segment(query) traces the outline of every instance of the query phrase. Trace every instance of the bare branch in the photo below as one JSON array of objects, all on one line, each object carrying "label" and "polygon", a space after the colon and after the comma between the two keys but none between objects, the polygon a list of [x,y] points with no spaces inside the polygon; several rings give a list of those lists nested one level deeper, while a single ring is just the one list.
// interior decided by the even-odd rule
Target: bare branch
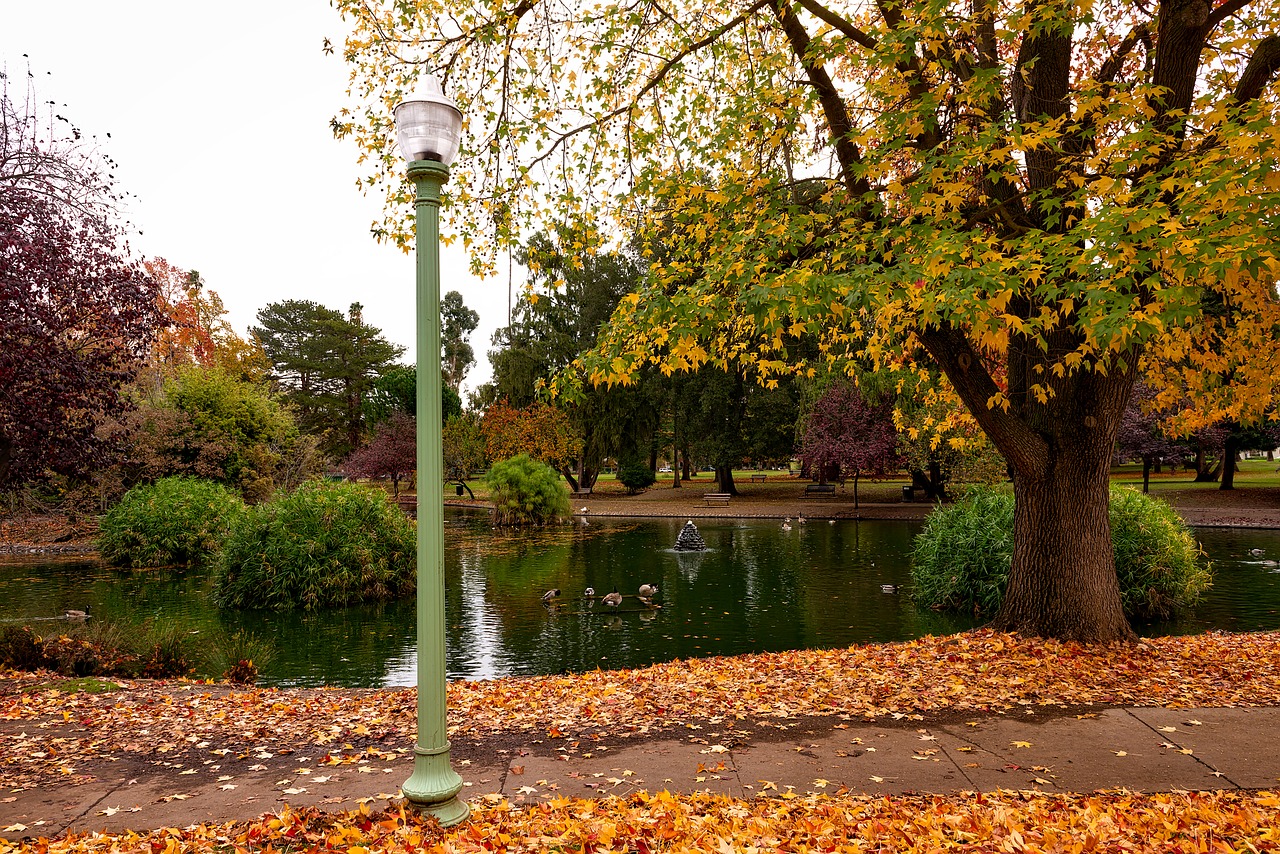
[{"label": "bare branch", "polygon": [[1250,0],[1227,0],[1209,14],[1208,25],[1211,29],[1217,27],[1223,20],[1239,11],[1247,5]]},{"label": "bare branch", "polygon": [[817,91],[834,145],[836,155],[846,187],[859,199],[870,195],[871,189],[866,179],[856,174],[862,155],[850,138],[854,128],[845,103],[827,71],[809,55],[810,36],[785,0],[779,0],[774,7],[779,21],[796,57],[806,72],[810,83]]},{"label": "bare branch", "polygon": [[687,57],[712,44],[730,30],[735,28],[760,9],[770,4],[771,0],[758,0],[753,5],[739,15],[714,30],[705,37],[689,45],[664,62],[634,97],[630,104],[611,110],[600,117],[560,134],[548,149],[530,162],[530,167],[540,163],[549,157],[572,137],[580,133],[600,126],[621,115],[630,111],[639,100],[659,85],[669,72]]},{"label": "bare branch", "polygon": [[1133,28],[1109,58],[1104,62],[1095,78],[1099,83],[1108,84],[1113,83],[1128,56],[1139,42],[1150,48],[1151,40],[1147,23],[1142,23]]},{"label": "bare branch", "polygon": [[839,31],[861,46],[870,50],[875,50],[877,46],[876,40],[831,10],[813,0],[798,0],[801,6],[815,16]]}]

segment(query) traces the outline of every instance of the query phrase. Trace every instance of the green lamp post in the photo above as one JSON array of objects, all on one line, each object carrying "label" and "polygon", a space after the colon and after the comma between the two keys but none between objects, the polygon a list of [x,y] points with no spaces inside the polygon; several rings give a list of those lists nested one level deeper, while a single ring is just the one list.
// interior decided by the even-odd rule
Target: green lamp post
[{"label": "green lamp post", "polygon": [[441,338],[439,264],[439,212],[441,189],[449,176],[449,166],[459,151],[462,117],[455,103],[443,95],[435,78],[427,78],[424,89],[395,106],[394,113],[398,142],[403,156],[409,161],[408,176],[416,187],[417,435],[417,736],[414,771],[401,789],[408,800],[446,826],[465,820],[470,808],[457,797],[464,783],[450,765],[446,715],[445,625],[443,555],[443,493],[441,415]]}]

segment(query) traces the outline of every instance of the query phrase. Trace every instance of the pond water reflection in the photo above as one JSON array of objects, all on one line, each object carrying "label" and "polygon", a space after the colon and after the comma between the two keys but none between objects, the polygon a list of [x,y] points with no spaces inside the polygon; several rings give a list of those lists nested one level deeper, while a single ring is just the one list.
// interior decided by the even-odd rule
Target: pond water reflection
[{"label": "pond water reflection", "polygon": [[[906,639],[969,628],[972,620],[916,610],[910,600],[908,555],[919,524],[904,522],[794,522],[787,532],[777,520],[705,520],[698,526],[709,550],[683,554],[671,548],[685,519],[593,520],[570,529],[519,534],[494,533],[483,516],[450,512],[445,528],[447,667],[450,678],[484,678],[631,667],[680,658]],[[0,620],[30,620],[89,605],[96,618],[174,621],[196,632],[245,628],[273,640],[276,658],[262,674],[266,684],[369,686],[412,684],[415,680],[414,603],[410,601],[310,613],[222,612],[209,602],[210,581],[206,572],[159,570],[119,573],[92,561],[0,562]],[[1280,532],[1203,529],[1196,533],[1217,566],[1215,586],[1197,611],[1178,623],[1147,627],[1145,633],[1181,633],[1216,628],[1237,631],[1280,628],[1280,567],[1265,562],[1280,557]],[[617,612],[580,596],[586,587],[629,594]],[[661,609],[644,609],[634,595],[641,583],[658,583]],[[563,595],[553,609],[540,604],[542,591],[559,587]],[[882,593],[882,585],[899,586],[899,594]],[[1250,549],[1263,549],[1264,559],[1249,555]]]}]

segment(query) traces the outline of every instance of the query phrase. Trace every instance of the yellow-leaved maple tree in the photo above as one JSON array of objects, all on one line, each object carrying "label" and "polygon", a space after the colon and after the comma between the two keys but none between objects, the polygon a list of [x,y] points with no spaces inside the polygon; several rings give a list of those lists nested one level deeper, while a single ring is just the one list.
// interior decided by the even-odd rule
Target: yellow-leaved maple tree
[{"label": "yellow-leaved maple tree", "polygon": [[336,135],[356,140],[370,169],[361,184],[389,201],[379,234],[404,242],[412,210],[391,130],[391,107],[423,72],[438,72],[465,116],[464,146],[449,199],[483,269],[488,253],[544,222],[613,217],[618,232],[638,234],[652,261],[646,286],[620,303],[603,343],[579,362],[589,382],[627,384],[647,362],[671,370],[738,363],[764,383],[783,371],[841,370],[858,358],[888,365],[914,353],[935,363],[1012,470],[1016,498],[1015,545],[1007,592],[994,624],[1004,629],[1088,642],[1133,637],[1121,610],[1107,515],[1108,468],[1119,423],[1143,354],[1181,347],[1218,297],[1248,280],[1261,288],[1252,311],[1273,312],[1280,251],[1275,219],[1280,201],[1277,0],[1189,0],[995,3],[990,0],[725,0],[607,4],[529,0],[337,0],[352,29],[341,50],[350,68],[349,104],[332,121]]}]

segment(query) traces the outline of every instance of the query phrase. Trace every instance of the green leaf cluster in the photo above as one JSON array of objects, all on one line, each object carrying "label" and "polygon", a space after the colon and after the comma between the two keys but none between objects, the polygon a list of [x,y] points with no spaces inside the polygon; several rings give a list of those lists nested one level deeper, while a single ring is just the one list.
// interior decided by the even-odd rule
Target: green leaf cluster
[{"label": "green leaf cluster", "polygon": [[245,504],[237,493],[220,484],[192,477],[176,476],[133,488],[100,521],[97,542],[103,559],[109,564],[124,567],[148,567],[199,564],[209,561],[216,555],[227,532],[246,512]]},{"label": "green leaf cluster", "polygon": [[296,608],[312,609],[400,598],[414,592],[416,581],[416,538],[414,526],[383,492],[354,485],[312,482],[247,513],[229,532],[215,568],[215,600],[221,607],[284,610]]}]

